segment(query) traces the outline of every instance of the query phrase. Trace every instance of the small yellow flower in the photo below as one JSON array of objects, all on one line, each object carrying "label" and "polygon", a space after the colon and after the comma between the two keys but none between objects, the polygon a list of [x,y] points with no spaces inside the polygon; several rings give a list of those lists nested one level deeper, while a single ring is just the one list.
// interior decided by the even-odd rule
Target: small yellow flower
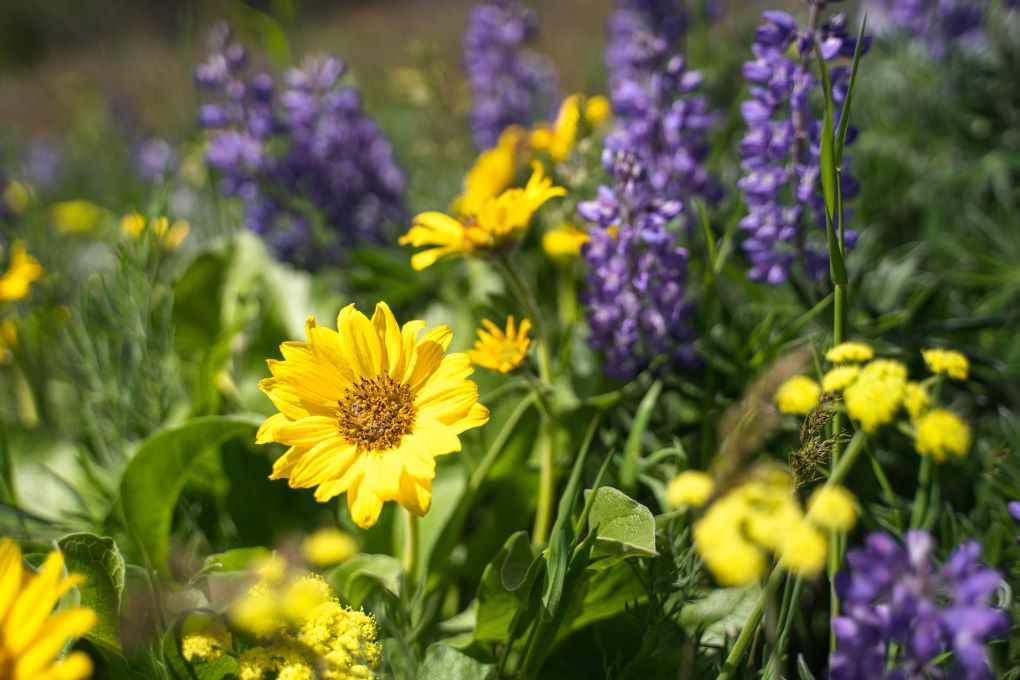
[{"label": "small yellow flower", "polygon": [[706,565],[720,585],[731,587],[747,585],[759,581],[763,577],[766,565],[764,553],[752,543],[737,536],[736,536],[701,555]]},{"label": "small yellow flower", "polygon": [[919,383],[910,380],[905,387],[903,403],[911,419],[916,419],[926,411],[931,406],[931,398],[925,387]]},{"label": "small yellow flower", "polygon": [[581,114],[582,94],[573,94],[566,97],[561,104],[555,121],[551,126],[547,125],[539,126],[531,133],[530,144],[535,150],[547,150],[551,159],[555,162],[563,161],[573,148],[576,140]]},{"label": "small yellow flower", "polygon": [[833,363],[858,363],[870,360],[874,355],[874,351],[869,345],[858,342],[844,342],[837,345],[828,351],[825,356],[827,360]]},{"label": "small yellow flower", "polygon": [[824,375],[822,381],[822,388],[825,393],[835,393],[844,389],[856,380],[860,372],[860,367],[853,365],[841,365],[833,368]]},{"label": "small yellow flower", "polygon": [[670,505],[677,507],[682,506],[700,507],[709,499],[714,491],[714,483],[709,475],[701,471],[687,470],[674,477],[669,484],[667,492],[667,499]]},{"label": "small yellow flower", "polygon": [[784,532],[780,548],[777,552],[779,556],[779,565],[786,570],[803,577],[813,577],[822,571],[826,563],[827,543],[825,536],[815,528],[806,522],[800,521],[788,526]]},{"label": "small yellow flower", "polygon": [[495,146],[480,153],[472,167],[465,176],[463,192],[453,201],[452,209],[459,214],[466,215],[477,214],[486,201],[496,197],[512,185],[514,180],[523,139],[526,132],[520,125],[511,125],[504,130]]},{"label": "small yellow flower", "polygon": [[548,258],[555,261],[567,261],[579,256],[582,246],[589,241],[590,237],[587,232],[569,223],[564,223],[558,227],[545,233],[542,238],[543,251]]},{"label": "small yellow flower", "polygon": [[278,632],[285,624],[282,618],[275,590],[269,583],[261,582],[252,587],[246,594],[233,603],[229,612],[230,619],[236,626],[260,638],[269,638]]},{"label": "small yellow flower", "polygon": [[467,355],[474,364],[502,373],[508,373],[519,367],[526,357],[531,341],[528,335],[532,323],[526,318],[521,321],[519,329],[516,327],[514,318],[511,314],[507,320],[505,332],[488,319],[481,320],[484,329],[477,329],[478,338],[473,350],[468,350]]},{"label": "small yellow flower", "polygon": [[609,100],[604,96],[598,95],[590,97],[585,108],[585,117],[588,123],[592,128],[597,127],[611,116],[611,108]]},{"label": "small yellow flower", "polygon": [[916,433],[915,448],[920,455],[932,455],[934,462],[942,463],[951,455],[962,457],[967,454],[971,446],[971,430],[956,413],[943,409],[934,409],[916,419],[914,425]]},{"label": "small yellow flower", "polygon": [[412,268],[420,271],[432,265],[439,259],[448,255],[488,256],[515,245],[525,233],[535,212],[549,199],[566,195],[566,189],[552,185],[552,179],[544,177],[541,165],[537,163],[533,165],[533,174],[524,188],[505,189],[498,197],[483,200],[474,213],[468,212],[459,220],[439,212],[426,212],[415,216],[411,229],[398,240],[401,245],[409,244],[415,247],[435,246],[414,254],[411,259]]},{"label": "small yellow flower", "polygon": [[906,388],[906,366],[893,360],[878,359],[867,364],[860,372],[856,381],[844,389],[843,396],[848,414],[861,425],[865,432],[872,433],[878,426],[892,422],[903,401]]},{"label": "small yellow flower", "polygon": [[966,356],[960,352],[953,350],[939,349],[922,349],[922,355],[927,366],[934,374],[942,374],[957,380],[967,380],[969,373],[969,362]]},{"label": "small yellow flower", "polygon": [[32,192],[25,184],[15,181],[10,181],[4,189],[2,195],[2,200],[9,210],[15,214],[20,214],[26,211],[31,203],[32,197]]},{"label": "small yellow flower", "polygon": [[18,340],[17,325],[12,319],[5,319],[0,322],[0,366],[6,363],[14,349],[16,349]]},{"label": "small yellow flower", "polygon": [[24,242],[16,241],[11,244],[9,265],[7,270],[0,278],[0,302],[11,302],[24,299],[29,295],[31,284],[41,278],[44,273],[42,266],[35,258],[28,254]]},{"label": "small yellow flower", "polygon": [[122,231],[125,235],[133,239],[138,239],[146,230],[147,225],[155,239],[161,246],[168,250],[173,250],[180,246],[190,232],[190,226],[188,222],[182,219],[176,220],[171,224],[166,216],[155,217],[147,223],[145,217],[139,213],[135,212],[124,216],[120,223]]},{"label": "small yellow flower", "polygon": [[310,610],[296,637],[300,643],[315,653],[324,663],[326,670],[323,677],[336,678],[373,677],[371,670],[376,667],[381,655],[381,647],[376,641],[377,633],[374,619],[363,612],[344,607],[335,599],[321,604]]},{"label": "small yellow flower", "polygon": [[825,530],[847,532],[854,526],[857,516],[855,500],[852,494],[842,486],[830,484],[826,484],[815,490],[809,500],[807,506],[807,518],[815,525]]},{"label": "small yellow flower", "polygon": [[260,387],[281,412],[264,421],[257,435],[257,443],[278,442],[290,447],[275,463],[271,479],[286,479],[292,488],[316,487],[315,498],[321,503],[345,492],[352,518],[362,529],[374,525],[385,501],[396,501],[415,515],[424,516],[431,504],[431,482],[435,474],[435,457],[461,450],[459,435],[465,430],[483,425],[489,418],[488,410],[478,402],[478,387],[466,378],[474,371],[466,353],[445,354],[453,335],[445,325],[424,332],[425,321],[411,321],[400,327],[386,303],[379,302],[371,320],[350,304],[339,312],[336,331],[317,325],[313,316],[306,323],[307,342],[286,342],[280,346],[284,361],[268,361],[273,377],[260,381]]},{"label": "small yellow flower", "polygon": [[307,560],[314,565],[321,568],[341,563],[358,553],[358,543],[352,536],[334,527],[320,529],[306,538],[302,544],[302,553]]},{"label": "small yellow flower", "polygon": [[208,661],[213,661],[221,657],[230,649],[232,642],[231,634],[221,622],[205,615],[193,615],[186,620],[182,628],[181,649],[182,656],[189,662],[197,660]]},{"label": "small yellow flower", "polygon": [[88,201],[79,199],[55,203],[50,208],[50,217],[57,230],[63,233],[82,233],[92,231],[103,217],[103,209]]},{"label": "small yellow flower", "polygon": [[54,612],[54,608],[65,593],[83,582],[83,578],[75,574],[65,577],[63,556],[57,551],[49,553],[38,573],[31,573],[25,568],[19,546],[12,539],[2,539],[0,543],[0,676],[7,680],[84,680],[92,675],[92,663],[86,652],[74,651],[57,661],[68,639],[82,636],[96,624],[97,618],[92,610],[81,606]]},{"label": "small yellow flower", "polygon": [[806,414],[817,407],[822,393],[822,389],[817,382],[805,376],[794,376],[783,383],[778,390],[775,397],[776,404],[780,412],[789,414],[802,415]]}]

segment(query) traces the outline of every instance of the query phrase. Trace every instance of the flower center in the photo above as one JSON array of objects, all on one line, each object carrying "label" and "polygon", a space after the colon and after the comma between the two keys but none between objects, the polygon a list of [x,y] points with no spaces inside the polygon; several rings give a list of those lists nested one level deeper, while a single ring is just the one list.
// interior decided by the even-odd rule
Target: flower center
[{"label": "flower center", "polygon": [[346,388],[344,396],[337,404],[338,433],[347,441],[360,449],[380,451],[396,448],[400,444],[401,437],[412,432],[416,417],[413,394],[407,385],[399,384],[386,374],[366,379]]}]

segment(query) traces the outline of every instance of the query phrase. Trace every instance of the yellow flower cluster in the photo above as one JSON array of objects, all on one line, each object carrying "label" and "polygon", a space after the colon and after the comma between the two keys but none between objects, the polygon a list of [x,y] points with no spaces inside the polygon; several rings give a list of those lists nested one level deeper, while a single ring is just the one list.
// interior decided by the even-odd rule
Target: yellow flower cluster
[{"label": "yellow flower cluster", "polygon": [[714,491],[714,483],[711,477],[704,472],[695,470],[687,470],[676,476],[670,483],[667,489],[667,500],[670,505],[677,507],[683,506],[700,507],[706,503]]},{"label": "yellow flower cluster", "polygon": [[535,127],[530,134],[529,142],[532,150],[547,151],[551,160],[559,162],[567,158],[574,147],[577,139],[583,112],[583,117],[589,128],[596,128],[610,116],[609,100],[599,95],[586,100],[582,94],[571,94],[563,100],[556,119],[551,125],[541,124]]},{"label": "yellow flower cluster", "polygon": [[805,577],[817,575],[825,565],[827,546],[824,530],[848,530],[856,518],[852,497],[844,489],[820,491],[813,498],[806,516],[801,508],[788,475],[779,469],[763,468],[755,471],[749,480],[739,485],[711,504],[700,520],[695,523],[693,533],[695,549],[719,583],[728,586],[744,585],[760,580],[766,571],[768,553],[774,554],[783,569]]},{"label": "yellow flower cluster", "polygon": [[818,405],[822,393],[822,389],[817,382],[805,376],[794,376],[783,383],[778,390],[775,397],[776,405],[780,412],[788,414],[801,415],[807,414]]},{"label": "yellow flower cluster", "polygon": [[875,431],[879,426],[892,422],[903,402],[907,381],[907,369],[901,362],[885,359],[875,359],[864,366],[854,380],[843,389],[843,396],[848,414],[859,423],[864,431],[870,433]]},{"label": "yellow flower cluster", "polygon": [[171,224],[168,218],[164,216],[159,216],[147,221],[144,216],[136,212],[124,216],[121,220],[120,225],[123,234],[132,239],[138,239],[148,230],[161,247],[168,250],[173,250],[180,246],[190,232],[190,225],[186,220],[180,219],[176,220]]},{"label": "yellow flower cluster", "polygon": [[181,647],[182,656],[190,662],[199,660],[204,661],[213,661],[221,657],[231,649],[232,637],[229,631],[223,623],[209,616],[199,615],[193,615],[186,620],[182,628]]},{"label": "yellow flower cluster", "polygon": [[967,454],[971,446],[971,432],[969,427],[957,414],[945,409],[934,409],[914,419],[915,437],[915,448],[920,455],[931,455],[935,462],[942,463],[951,455],[962,457]]},{"label": "yellow flower cluster", "polygon": [[510,315],[507,320],[505,332],[488,319],[482,319],[483,329],[477,329],[478,338],[473,350],[468,350],[467,355],[474,364],[505,374],[515,370],[524,362],[531,341],[527,334],[531,328],[531,321],[526,318],[521,321],[519,328],[515,326],[514,316]]},{"label": "yellow flower cluster", "polygon": [[826,353],[825,358],[830,362],[838,364],[851,363],[860,363],[870,360],[874,355],[874,350],[868,345],[863,343],[850,341],[841,343],[835,346]]},{"label": "yellow flower cluster", "polygon": [[956,350],[937,349],[922,349],[922,355],[927,366],[934,374],[947,376],[957,380],[967,380],[969,375],[969,361],[965,355]]},{"label": "yellow flower cluster", "polygon": [[590,235],[585,231],[569,223],[565,223],[545,233],[542,238],[542,245],[543,251],[547,257],[555,262],[567,262],[579,256],[583,245],[590,240]]},{"label": "yellow flower cluster", "polygon": [[7,271],[0,278],[0,302],[12,302],[22,300],[29,295],[31,285],[43,276],[44,270],[38,261],[28,253],[24,243],[20,241],[16,241],[11,244]]},{"label": "yellow flower cluster", "polygon": [[358,543],[352,536],[334,527],[328,527],[319,530],[308,536],[302,543],[302,553],[306,560],[317,567],[323,568],[344,562],[358,553]]},{"label": "yellow flower cluster", "polygon": [[356,678],[374,678],[381,652],[374,620],[369,614],[342,606],[333,596],[328,584],[315,574],[286,579],[274,568],[260,571],[262,578],[229,611],[230,620],[239,628],[256,637],[261,643],[241,653],[237,677],[241,680],[266,680],[270,678],[345,680]]}]

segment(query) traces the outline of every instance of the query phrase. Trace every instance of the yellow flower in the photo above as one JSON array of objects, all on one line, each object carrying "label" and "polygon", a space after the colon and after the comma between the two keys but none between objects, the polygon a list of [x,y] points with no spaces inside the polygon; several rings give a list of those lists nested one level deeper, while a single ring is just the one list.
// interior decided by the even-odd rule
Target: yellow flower
[{"label": "yellow flower", "polygon": [[783,383],[778,390],[775,397],[775,401],[780,412],[790,414],[800,415],[807,414],[818,405],[822,393],[822,389],[817,382],[805,376],[794,376]]},{"label": "yellow flower", "polygon": [[188,661],[200,660],[207,661],[213,661],[219,658],[230,649],[232,641],[231,634],[221,622],[204,615],[193,615],[186,620],[182,629],[181,648],[181,654]]},{"label": "yellow flower", "polygon": [[259,638],[268,638],[274,635],[284,626],[275,589],[265,582],[259,582],[232,605],[229,614],[231,619],[235,625]]},{"label": "yellow flower", "polygon": [[530,320],[526,318],[521,321],[519,329],[515,327],[515,318],[511,314],[507,320],[505,332],[488,319],[483,319],[482,324],[485,329],[477,329],[478,338],[473,350],[468,350],[467,355],[474,364],[505,374],[517,369],[524,361],[531,341],[528,335],[531,325]]},{"label": "yellow flower", "polygon": [[745,585],[757,581],[763,576],[766,565],[764,552],[740,532],[748,511],[746,505],[738,496],[728,495],[711,505],[706,513],[694,526],[693,532],[694,546],[709,570],[720,584],[727,586]]},{"label": "yellow flower", "polygon": [[899,362],[883,359],[877,359],[866,365],[860,372],[856,381],[844,389],[843,396],[849,416],[858,422],[865,432],[871,433],[879,426],[892,421],[904,399],[906,387],[906,368]]},{"label": "yellow flower", "polygon": [[604,96],[598,95],[590,97],[585,108],[585,117],[588,123],[592,127],[596,127],[609,118],[611,114],[611,108],[609,100]]},{"label": "yellow flower", "polygon": [[4,189],[2,195],[2,202],[15,214],[20,214],[27,210],[32,200],[32,192],[26,185],[16,181],[10,181]]},{"label": "yellow flower", "polygon": [[578,127],[581,117],[581,110],[582,94],[573,94],[566,97],[561,104],[556,119],[551,126],[546,125],[537,127],[531,134],[530,143],[533,148],[539,150],[547,150],[551,159],[555,162],[564,160],[573,148],[577,137]]},{"label": "yellow flower", "polygon": [[922,355],[927,366],[934,374],[943,374],[953,379],[960,380],[967,380],[969,373],[969,362],[966,356],[960,352],[953,350],[939,349],[922,349]]},{"label": "yellow flower", "polygon": [[0,543],[0,676],[6,680],[80,680],[90,677],[93,663],[85,652],[75,651],[56,662],[68,639],[82,636],[95,625],[97,619],[93,611],[81,606],[53,612],[64,593],[84,581],[79,575],[64,576],[63,555],[55,551],[48,555],[38,573],[33,574],[24,567],[19,546],[12,539],[3,539]]},{"label": "yellow flower", "polygon": [[786,570],[803,577],[812,577],[821,572],[825,565],[827,552],[827,542],[824,535],[808,523],[801,521],[788,526],[784,532],[781,545],[777,552],[779,556],[779,565]]},{"label": "yellow flower", "polygon": [[824,375],[822,381],[822,388],[825,393],[834,393],[844,389],[856,379],[860,371],[860,367],[853,365],[841,365],[833,368]]},{"label": "yellow flower", "polygon": [[924,386],[914,381],[909,381],[906,386],[904,393],[904,405],[909,414],[912,419],[916,419],[930,407],[931,401],[930,395]]},{"label": "yellow flower", "polygon": [[57,230],[64,233],[80,233],[92,231],[103,216],[103,209],[88,201],[79,199],[55,203],[50,208],[50,217]]},{"label": "yellow flower", "polygon": [[14,349],[16,349],[18,340],[17,327],[15,322],[11,319],[5,319],[0,322],[0,365],[6,363]]},{"label": "yellow flower", "polygon": [[415,216],[411,229],[398,240],[401,245],[409,244],[416,247],[436,246],[414,254],[411,259],[412,268],[420,271],[434,264],[439,258],[449,255],[487,256],[513,245],[523,236],[533,215],[547,200],[567,194],[565,188],[553,186],[551,179],[544,177],[541,165],[535,162],[531,177],[525,187],[507,189],[497,197],[486,199],[460,220],[438,212],[426,212]]},{"label": "yellow flower", "polygon": [[278,442],[290,447],[274,466],[271,479],[288,479],[291,488],[317,487],[314,498],[322,503],[344,492],[354,521],[364,529],[374,525],[385,501],[395,500],[412,513],[422,517],[430,507],[436,456],[461,450],[458,434],[487,422],[489,411],[478,402],[478,385],[466,379],[474,370],[466,353],[445,354],[453,335],[445,325],[424,332],[425,321],[410,321],[400,328],[387,304],[379,302],[371,320],[350,304],[339,312],[336,331],[317,325],[313,316],[306,323],[307,342],[287,342],[280,346],[285,360],[267,362],[274,377],[260,381],[260,387],[281,411],[264,422],[256,436],[259,443]]},{"label": "yellow flower", "polygon": [[961,457],[967,454],[971,445],[971,430],[956,413],[943,409],[934,409],[916,419],[914,425],[916,432],[915,448],[920,455],[931,455],[937,464],[944,462],[950,454]]},{"label": "yellow flower", "polygon": [[667,499],[671,506],[683,506],[700,507],[709,499],[714,491],[714,484],[711,477],[704,472],[693,470],[687,470],[674,477],[667,488]]},{"label": "yellow flower", "polygon": [[363,677],[373,677],[371,670],[376,667],[381,655],[381,647],[376,641],[377,633],[374,620],[370,615],[344,607],[335,598],[310,610],[297,635],[299,641],[323,660],[325,669],[322,677],[332,679]]},{"label": "yellow flower", "polygon": [[[169,250],[177,249],[190,232],[190,224],[185,220],[176,220],[171,224],[166,216],[158,216],[148,222],[148,228],[161,246]],[[130,238],[137,239],[146,231],[146,221],[144,216],[136,212],[124,216],[121,220],[120,224],[122,232]]]},{"label": "yellow flower", "polygon": [[476,214],[484,202],[497,196],[512,184],[516,173],[518,157],[525,132],[521,126],[511,125],[502,132],[496,146],[481,152],[472,167],[465,176],[463,193],[454,200],[452,209],[459,214]]},{"label": "yellow flower", "polygon": [[542,245],[545,255],[550,259],[556,261],[570,260],[579,256],[582,246],[589,241],[590,237],[587,232],[571,224],[565,223],[558,227],[545,233],[542,238]]},{"label": "yellow flower", "polygon": [[331,566],[347,560],[358,552],[358,545],[356,540],[350,535],[335,528],[323,528],[309,536],[302,542],[302,553],[307,560],[319,568]]},{"label": "yellow flower", "polygon": [[43,276],[44,270],[36,259],[27,253],[24,242],[16,241],[11,244],[9,265],[7,270],[0,278],[0,301],[5,302],[17,301],[26,298],[29,294],[31,284]]},{"label": "yellow flower", "polygon": [[834,363],[858,363],[870,360],[874,355],[874,351],[869,345],[858,342],[843,342],[830,349],[825,355],[827,360]]},{"label": "yellow flower", "polygon": [[816,489],[810,498],[807,505],[807,518],[815,525],[826,530],[847,532],[854,526],[857,516],[855,502],[853,495],[841,485],[827,484]]}]

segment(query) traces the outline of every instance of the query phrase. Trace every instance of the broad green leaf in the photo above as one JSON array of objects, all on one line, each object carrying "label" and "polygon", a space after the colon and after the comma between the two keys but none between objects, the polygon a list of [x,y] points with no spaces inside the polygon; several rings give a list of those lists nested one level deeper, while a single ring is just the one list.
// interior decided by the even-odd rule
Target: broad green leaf
[{"label": "broad green leaf", "polygon": [[98,623],[85,637],[113,651],[119,651],[121,645],[118,632],[120,610],[125,584],[125,563],[116,543],[112,538],[102,537],[89,533],[78,533],[68,535],[59,540],[58,544],[64,556],[66,567],[69,572],[81,574],[86,580],[80,587],[81,605],[92,609],[98,617]]},{"label": "broad green leaf", "polygon": [[613,487],[601,487],[594,492],[594,497],[588,519],[589,529],[597,534],[597,553],[621,556],[637,555],[646,556],[654,556],[658,554],[655,545],[655,524],[654,517],[649,509]]},{"label": "broad green leaf", "polygon": [[267,557],[272,553],[269,549],[261,546],[257,547],[239,548],[209,555],[204,561],[202,571],[242,571],[248,569],[253,562]]},{"label": "broad green leaf", "polygon": [[355,556],[329,571],[324,577],[336,589],[346,603],[353,607],[360,607],[372,592],[380,588],[399,596],[399,582],[402,568],[399,560],[389,555],[362,553]]},{"label": "broad green leaf", "polygon": [[121,480],[121,504],[129,533],[147,561],[156,569],[166,574],[169,541],[174,507],[188,477],[203,454],[216,448],[228,439],[243,435],[252,436],[258,420],[240,416],[209,416],[194,419],[176,427],[160,431],[146,440],[128,465]]},{"label": "broad green leaf", "polygon": [[498,677],[494,665],[482,662],[462,652],[442,643],[436,643],[429,646],[424,660],[418,671],[417,680],[494,680]]},{"label": "broad green leaf", "polygon": [[476,640],[487,641],[503,641],[507,639],[514,616],[524,603],[529,590],[525,585],[533,581],[539,571],[537,567],[541,560],[535,556],[526,532],[521,531],[511,536],[484,570],[477,592],[478,602],[474,635]]},{"label": "broad green leaf", "polygon": [[647,600],[647,591],[628,564],[618,563],[611,568],[589,572],[590,578],[582,600],[574,615],[562,629],[561,637],[596,622],[611,618],[625,611],[628,605],[641,604]]},{"label": "broad green leaf", "polygon": [[761,591],[760,585],[753,585],[740,588],[726,588],[711,590],[703,598],[684,606],[679,615],[679,623],[692,634],[699,630],[703,633],[701,639],[704,644],[724,645],[727,639],[734,639],[740,632],[755,606]]}]

